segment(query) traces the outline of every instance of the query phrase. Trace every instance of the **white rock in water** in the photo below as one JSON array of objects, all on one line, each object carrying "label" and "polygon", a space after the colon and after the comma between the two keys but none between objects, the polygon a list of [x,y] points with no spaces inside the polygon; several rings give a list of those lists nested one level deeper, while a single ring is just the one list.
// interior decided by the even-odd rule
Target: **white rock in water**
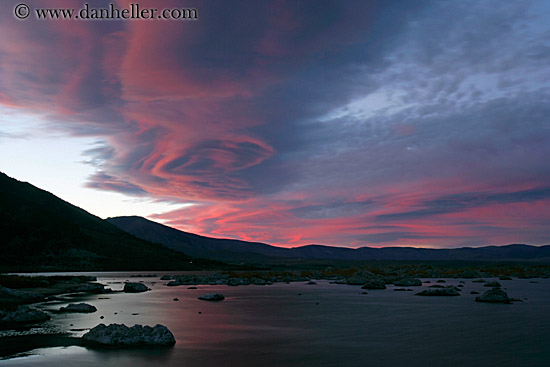
[{"label": "white rock in water", "polygon": [[127,282],[124,286],[124,292],[135,293],[140,292],[144,292],[149,290],[149,288],[143,284],[142,283],[138,283]]},{"label": "white rock in water", "polygon": [[29,324],[41,322],[46,321],[50,319],[49,315],[43,311],[24,305],[22,305],[11,311],[4,311],[0,310],[0,324]]},{"label": "white rock in water", "polygon": [[212,301],[221,301],[225,299],[224,295],[219,293],[211,293],[198,297],[199,300]]},{"label": "white rock in water", "polygon": [[172,346],[176,342],[174,336],[167,327],[159,324],[153,327],[138,325],[131,327],[121,324],[111,324],[107,326],[104,324],[99,324],[81,337],[86,343],[92,346],[105,346],[132,347],[148,345],[151,346]]},{"label": "white rock in water", "polygon": [[69,304],[69,305],[65,307],[61,307],[59,311],[62,312],[66,312],[87,313],[92,313],[97,311],[96,307],[92,305],[84,303],[81,303],[77,304]]}]

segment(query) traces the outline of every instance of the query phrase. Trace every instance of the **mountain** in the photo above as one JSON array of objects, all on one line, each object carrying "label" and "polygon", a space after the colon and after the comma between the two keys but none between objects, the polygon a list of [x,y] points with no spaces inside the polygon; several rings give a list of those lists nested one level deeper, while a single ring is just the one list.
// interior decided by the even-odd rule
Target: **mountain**
[{"label": "mountain", "polygon": [[221,259],[238,261],[243,260],[260,260],[271,257],[290,257],[290,250],[261,243],[249,242],[230,239],[219,239],[202,236],[182,231],[136,216],[128,216],[124,217],[119,217],[107,218],[106,221],[131,234],[139,238],[152,242],[161,244],[171,249],[184,252],[192,256],[214,259]]},{"label": "mountain", "polygon": [[137,238],[113,225],[55,196],[28,183],[18,181],[0,172],[0,271],[60,271],[89,270],[191,270],[219,265],[209,261],[194,260],[186,254]]},{"label": "mountain", "polygon": [[421,261],[438,260],[461,260],[478,261],[501,260],[529,260],[550,261],[550,246],[533,246],[518,244],[502,246],[490,246],[474,248],[467,247],[452,249],[433,249],[406,247],[393,247],[379,248],[363,247],[355,249],[318,245],[310,245],[292,248],[281,248],[261,243],[257,243],[228,239],[219,239],[196,235],[182,231],[136,216],[108,218],[107,221],[139,238],[164,245],[172,249],[184,252],[195,256],[226,261],[259,261],[267,259],[280,258],[337,260],[417,260]]}]

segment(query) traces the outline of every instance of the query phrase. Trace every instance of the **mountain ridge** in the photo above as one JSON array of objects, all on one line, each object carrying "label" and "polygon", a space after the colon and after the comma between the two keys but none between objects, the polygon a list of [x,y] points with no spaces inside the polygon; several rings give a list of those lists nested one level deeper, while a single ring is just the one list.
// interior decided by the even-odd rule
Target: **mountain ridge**
[{"label": "mountain ridge", "polygon": [[464,247],[449,249],[440,249],[405,247],[387,247],[379,248],[369,247],[349,248],[314,244],[290,248],[277,247],[263,243],[243,241],[234,239],[224,239],[207,237],[186,232],[137,216],[109,217],[107,221],[136,236],[153,242],[162,244],[170,248],[192,254],[199,254],[203,257],[219,260],[236,260],[259,259],[270,257],[333,260],[479,260],[533,260],[550,261],[550,245],[536,246],[521,244],[514,244],[498,246]]},{"label": "mountain ridge", "polygon": [[[0,172],[0,248],[2,255],[0,262],[0,271],[62,271],[105,270],[193,270],[199,267],[192,258],[185,254],[138,238],[99,218],[63,200],[51,193],[26,182],[19,181]],[[203,262],[207,267],[209,262]]]}]

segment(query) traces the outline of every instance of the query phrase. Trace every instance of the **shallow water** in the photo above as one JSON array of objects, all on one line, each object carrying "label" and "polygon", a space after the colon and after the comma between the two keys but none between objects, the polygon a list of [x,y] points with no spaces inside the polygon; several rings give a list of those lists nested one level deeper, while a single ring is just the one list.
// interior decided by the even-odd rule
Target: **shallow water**
[{"label": "shallow water", "polygon": [[[85,301],[98,307],[98,312],[91,314],[54,314],[51,323],[59,324],[66,329],[87,329],[101,323],[166,325],[176,337],[178,343],[171,349],[119,350],[96,351],[80,347],[38,349],[26,356],[0,361],[0,366],[150,366],[154,364],[165,366],[462,366],[548,366],[550,361],[550,280],[537,278],[538,284],[525,280],[500,281],[511,297],[527,300],[509,305],[475,303],[470,291],[475,290],[482,293],[489,288],[466,279],[461,297],[422,297],[413,295],[422,287],[411,287],[415,292],[395,292],[391,286],[386,290],[370,291],[364,296],[359,286],[336,285],[322,280],[316,286],[299,283],[283,284],[279,283],[269,286],[200,286],[194,291],[185,286],[168,287],[156,278],[130,278],[128,273],[98,274],[98,281],[115,289],[121,289],[124,281],[144,281],[153,291],[145,293],[131,294],[120,293],[88,296]],[[214,303],[199,301],[195,297],[210,292],[222,292],[227,300]],[[44,305],[45,309],[56,310],[67,303]],[[457,285],[459,280],[447,280],[447,285]],[[78,336],[84,331],[73,331]]]}]

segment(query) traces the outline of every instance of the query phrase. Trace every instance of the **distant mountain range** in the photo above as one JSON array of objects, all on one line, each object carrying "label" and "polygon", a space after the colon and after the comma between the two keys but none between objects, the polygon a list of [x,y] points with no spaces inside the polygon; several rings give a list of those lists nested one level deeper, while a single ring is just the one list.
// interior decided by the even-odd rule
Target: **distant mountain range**
[{"label": "distant mountain range", "polygon": [[550,261],[550,246],[543,246],[539,247],[520,244],[514,244],[503,246],[489,246],[474,248],[466,247],[451,249],[433,249],[406,247],[393,247],[379,248],[363,247],[355,249],[318,245],[310,245],[292,248],[281,248],[265,244],[229,239],[219,239],[196,235],[182,231],[136,216],[107,218],[107,221],[139,238],[152,242],[158,243],[175,250],[184,252],[192,256],[201,257],[225,261],[260,261],[275,258],[282,258],[332,260],[415,260],[423,261],[446,260],[488,261],[495,260],[527,260]]},{"label": "distant mountain range", "polygon": [[137,238],[113,225],[55,196],[28,183],[18,181],[0,172],[0,271],[64,271],[87,270],[190,270],[205,268],[224,267],[220,263],[201,260],[197,261],[181,252]]},{"label": "distant mountain range", "polygon": [[119,217],[103,220],[55,196],[28,183],[18,181],[0,172],[0,272],[112,270],[173,270],[234,269],[239,268],[219,261],[255,264],[303,264],[302,260],[322,261],[363,260],[417,260],[421,261],[440,260],[505,260],[550,261],[550,246],[539,247],[524,245],[492,246],[476,248],[434,249],[403,247],[372,248],[366,247],[355,249],[315,245],[292,248],[282,248],[265,244],[229,239],[216,239],[184,232],[140,217]]}]

